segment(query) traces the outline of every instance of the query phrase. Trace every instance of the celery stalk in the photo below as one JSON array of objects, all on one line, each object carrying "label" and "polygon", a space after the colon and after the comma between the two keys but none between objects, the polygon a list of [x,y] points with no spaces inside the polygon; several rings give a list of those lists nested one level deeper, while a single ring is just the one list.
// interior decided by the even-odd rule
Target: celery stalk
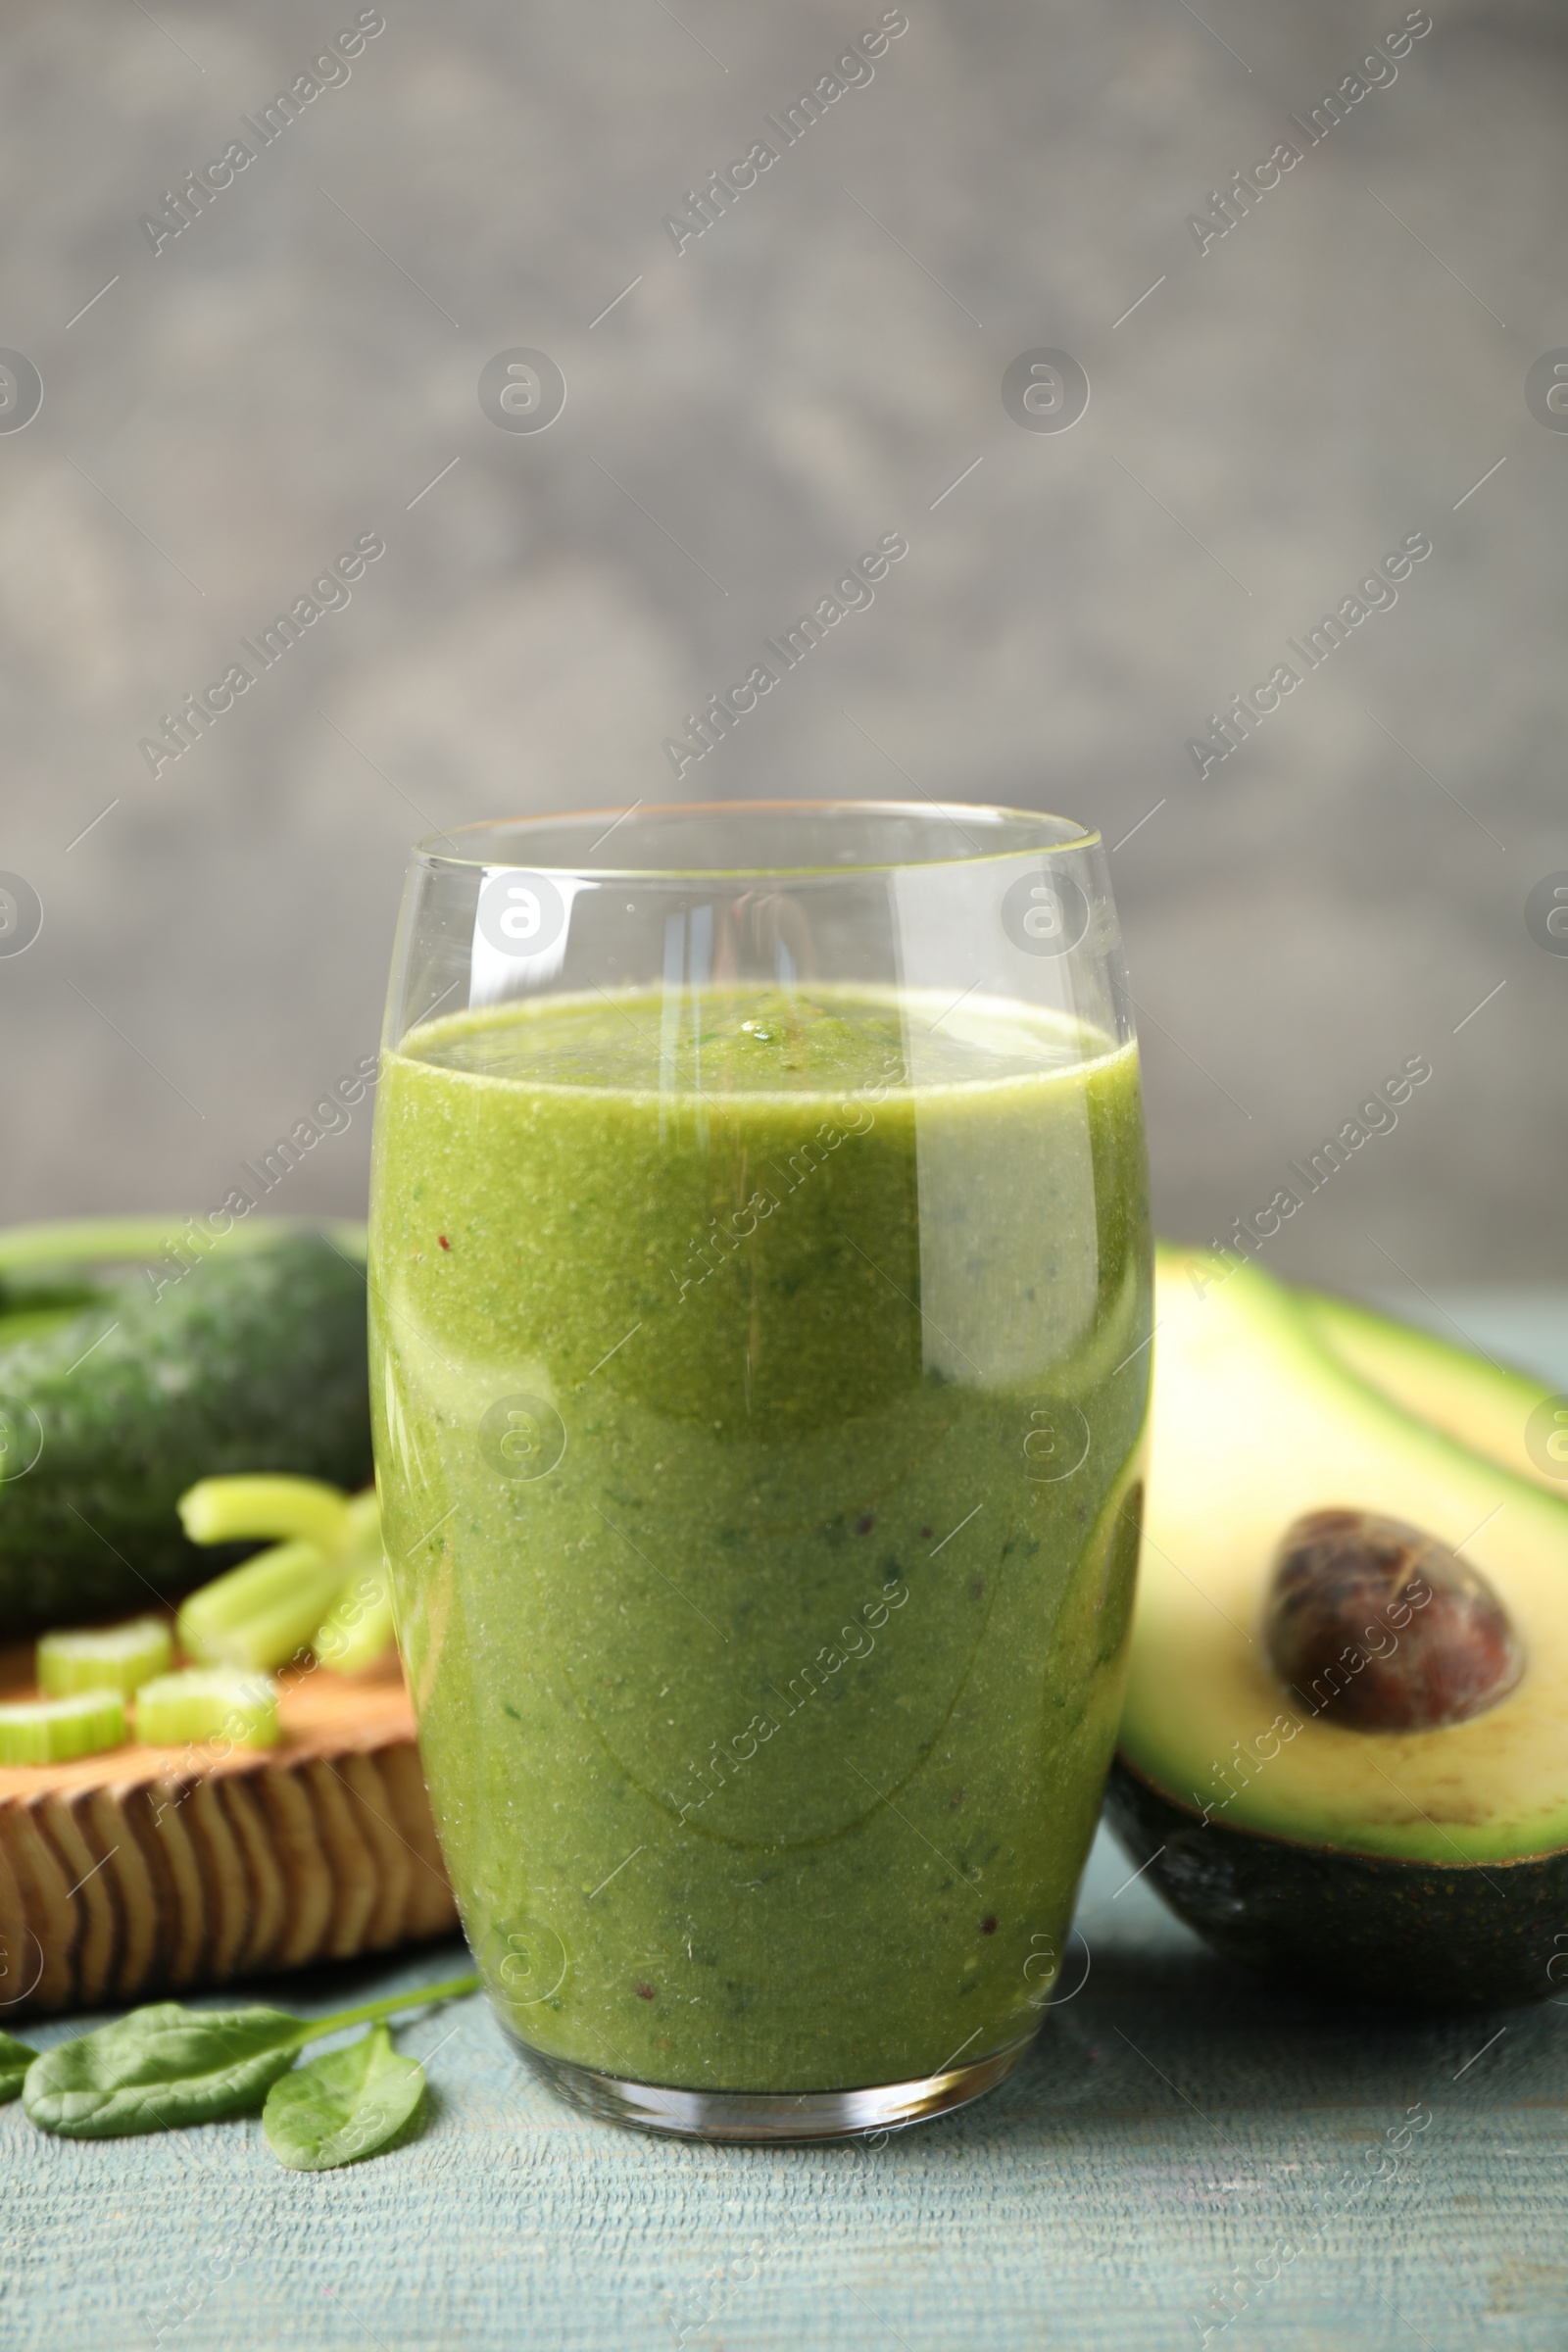
[{"label": "celery stalk", "polygon": [[394,1637],[392,1601],[384,1567],[355,1577],[313,1639],[312,1649],[318,1663],[344,1674],[354,1674],[376,1662]]},{"label": "celery stalk", "polygon": [[354,1497],[348,1506],[354,1532],[348,1553],[350,1574],[336,1604],[317,1631],[311,1646],[317,1662],[344,1674],[356,1673],[374,1663],[392,1639],[394,1631],[390,1589],[382,1547],[378,1496],[372,1488]]},{"label": "celery stalk", "polygon": [[308,1642],[337,1599],[354,1564],[341,1554],[327,1558],[317,1544],[302,1540],[273,1546],[187,1596],[178,1615],[179,1640],[186,1653],[198,1661],[267,1671],[285,1663]]},{"label": "celery stalk", "polygon": [[329,1553],[348,1541],[353,1531],[348,1502],[339,1489],[316,1479],[275,1474],[255,1474],[206,1478],[189,1489],[179,1499],[178,1510],[185,1533],[195,1543],[208,1544],[254,1538],[277,1541],[304,1537]]}]

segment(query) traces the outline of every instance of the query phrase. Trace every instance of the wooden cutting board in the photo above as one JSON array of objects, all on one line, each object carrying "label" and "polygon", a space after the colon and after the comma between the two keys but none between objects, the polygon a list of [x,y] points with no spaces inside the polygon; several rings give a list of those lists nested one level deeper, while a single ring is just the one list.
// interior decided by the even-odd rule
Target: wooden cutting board
[{"label": "wooden cutting board", "polygon": [[[162,1748],[134,1745],[58,1765],[0,1768],[0,2029],[24,2014],[102,2006],[378,1951],[456,1931],[457,1914],[437,1843],[415,1740],[413,1713],[394,1654],[382,1667],[350,1679],[312,1668],[280,1677],[283,1741],[272,1749]],[[0,1650],[0,1696],[31,1696],[31,1646]]]}]

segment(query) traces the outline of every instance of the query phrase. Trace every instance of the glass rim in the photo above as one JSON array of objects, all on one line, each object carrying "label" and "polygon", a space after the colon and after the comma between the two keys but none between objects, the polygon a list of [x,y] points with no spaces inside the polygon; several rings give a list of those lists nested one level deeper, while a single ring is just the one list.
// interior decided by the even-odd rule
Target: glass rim
[{"label": "glass rim", "polygon": [[[516,870],[629,881],[717,881],[750,878],[847,879],[901,870],[962,866],[1094,850],[1102,844],[1099,830],[1051,812],[1015,808],[1004,805],[834,798],[810,800],[745,800],[687,803],[635,803],[623,809],[564,810],[512,818],[476,820],[416,841],[410,856],[428,870]],[[750,817],[832,818],[835,814],[866,820],[883,817],[964,832],[963,818],[980,825],[1022,827],[1039,835],[1035,840],[994,847],[977,844],[958,854],[874,856],[826,863],[799,860],[684,863],[591,861],[593,853],[613,832],[624,844],[640,826],[670,818],[710,818],[743,822]],[[491,845],[555,829],[601,827],[584,855],[565,861],[481,854],[465,855],[458,846],[473,836],[485,836]]]}]

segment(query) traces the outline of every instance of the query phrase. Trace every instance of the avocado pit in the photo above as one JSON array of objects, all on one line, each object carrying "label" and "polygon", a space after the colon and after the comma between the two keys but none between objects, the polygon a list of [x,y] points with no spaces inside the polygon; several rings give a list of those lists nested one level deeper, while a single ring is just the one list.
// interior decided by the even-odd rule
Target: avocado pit
[{"label": "avocado pit", "polygon": [[1334,1507],[1303,1514],[1288,1527],[1276,1550],[1265,1598],[1264,1631],[1269,1657],[1280,1677],[1312,1712],[1346,1728],[1372,1733],[1404,1733],[1445,1727],[1471,1719],[1496,1704],[1516,1687],[1524,1670],[1524,1649],[1488,1579],[1436,1538],[1402,1521],[1357,1508]]}]

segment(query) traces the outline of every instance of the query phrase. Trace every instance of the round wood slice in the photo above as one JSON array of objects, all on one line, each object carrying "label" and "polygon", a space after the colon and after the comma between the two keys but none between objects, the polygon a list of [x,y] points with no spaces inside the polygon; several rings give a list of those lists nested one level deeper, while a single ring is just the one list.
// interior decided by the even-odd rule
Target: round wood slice
[{"label": "round wood slice", "polygon": [[[281,1676],[282,1743],[271,1749],[161,1748],[136,1744],[57,1765],[0,1768],[0,2029],[27,2013],[87,2009],[368,1953],[456,1931],[458,1916],[436,1839],[401,1672],[391,1651],[383,1667],[350,1679],[319,1668]],[[31,1696],[31,1645],[0,1651],[0,1695]]]}]

